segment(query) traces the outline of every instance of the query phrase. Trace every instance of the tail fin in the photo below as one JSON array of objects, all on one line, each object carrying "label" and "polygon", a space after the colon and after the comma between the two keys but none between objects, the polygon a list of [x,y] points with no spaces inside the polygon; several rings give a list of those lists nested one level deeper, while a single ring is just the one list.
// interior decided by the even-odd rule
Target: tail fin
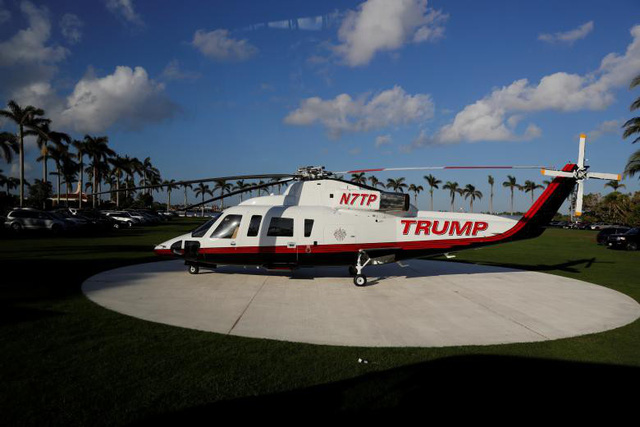
[{"label": "tail fin", "polygon": [[[573,190],[577,182],[575,178],[559,177],[555,177],[542,194],[522,217],[514,228],[515,233],[511,237],[512,240],[518,240],[536,237],[542,234],[545,226],[549,223],[556,214],[564,202]],[[567,172],[572,172],[577,168],[576,164],[569,163],[563,167],[562,171]]]}]

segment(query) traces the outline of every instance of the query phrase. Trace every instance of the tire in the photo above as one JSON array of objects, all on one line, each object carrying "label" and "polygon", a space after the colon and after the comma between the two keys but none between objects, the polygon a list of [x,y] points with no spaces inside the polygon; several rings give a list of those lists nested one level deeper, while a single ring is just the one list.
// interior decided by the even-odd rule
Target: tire
[{"label": "tire", "polygon": [[359,274],[354,277],[354,284],[359,287],[365,286],[367,282],[367,279],[365,275]]},{"label": "tire", "polygon": [[12,231],[17,232],[15,233],[20,233],[22,230],[22,225],[18,223],[14,223],[10,225],[12,226],[11,227]]},{"label": "tire", "polygon": [[199,272],[199,267],[195,265],[190,265],[188,268],[188,272],[191,274],[198,274]]},{"label": "tire", "polygon": [[626,249],[629,250],[634,251],[638,250],[638,244],[635,242],[630,242],[629,244],[628,242]]}]

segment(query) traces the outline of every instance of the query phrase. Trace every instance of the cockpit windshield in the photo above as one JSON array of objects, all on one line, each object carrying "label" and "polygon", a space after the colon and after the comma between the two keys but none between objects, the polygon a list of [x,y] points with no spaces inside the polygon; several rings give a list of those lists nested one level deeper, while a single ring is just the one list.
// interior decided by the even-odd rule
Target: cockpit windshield
[{"label": "cockpit windshield", "polygon": [[194,237],[203,237],[206,233],[220,216],[220,214],[217,214],[214,216],[209,220],[192,231],[191,236]]}]

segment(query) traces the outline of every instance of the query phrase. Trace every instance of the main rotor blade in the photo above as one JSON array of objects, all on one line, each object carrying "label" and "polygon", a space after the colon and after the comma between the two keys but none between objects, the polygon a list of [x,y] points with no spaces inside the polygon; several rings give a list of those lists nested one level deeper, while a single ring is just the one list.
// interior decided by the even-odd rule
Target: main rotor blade
[{"label": "main rotor blade", "polygon": [[620,174],[601,173],[593,172],[588,172],[587,175],[588,178],[592,178],[608,180],[614,180],[618,181],[622,178]]},{"label": "main rotor blade", "polygon": [[272,182],[264,183],[266,184],[257,185],[243,189],[230,192],[223,195],[214,197],[205,201],[190,205],[184,208],[185,211],[209,203],[219,200],[237,195],[255,190],[264,188],[276,185],[281,185],[289,182],[294,180],[294,178],[288,178],[283,180]]},{"label": "main rotor blade", "polygon": [[[198,183],[210,182],[220,180],[228,181],[232,180],[255,179],[269,178],[276,179],[292,177],[294,174],[261,174],[259,175],[240,175],[221,177],[210,178],[191,180],[178,181],[171,184],[173,186],[180,186]],[[115,192],[132,191],[143,189],[151,189],[167,187],[170,184],[158,184],[154,185],[149,185],[125,188],[115,189],[109,191],[105,191],[93,193],[84,193],[88,196],[108,194]]]},{"label": "main rotor blade", "polygon": [[333,172],[336,174],[350,174],[371,172],[402,171],[425,170],[439,170],[462,169],[466,169],[470,170],[477,169],[540,169],[547,168],[544,166],[512,166],[498,165],[496,166],[442,166],[420,167],[387,168],[362,169],[338,172]]},{"label": "main rotor blade", "polygon": [[586,141],[586,137],[585,133],[580,135],[579,146],[579,151],[578,160],[577,164],[579,169],[583,169],[584,167],[585,147]]},{"label": "main rotor blade", "polygon": [[578,180],[578,186],[576,200],[575,211],[575,215],[577,216],[581,216],[582,214],[583,197],[584,191],[584,181],[580,180],[579,182]]}]

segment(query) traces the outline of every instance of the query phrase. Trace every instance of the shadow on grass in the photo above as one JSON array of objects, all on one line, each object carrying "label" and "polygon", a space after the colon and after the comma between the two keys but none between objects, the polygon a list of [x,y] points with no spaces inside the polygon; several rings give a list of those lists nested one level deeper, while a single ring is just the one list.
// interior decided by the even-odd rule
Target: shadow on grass
[{"label": "shadow on grass", "polygon": [[[365,419],[376,419],[382,415],[404,416],[419,415],[430,418],[435,413],[446,412],[452,418],[492,414],[497,415],[509,413],[514,408],[527,408],[531,415],[544,413],[551,407],[559,407],[569,410],[580,408],[585,411],[592,409],[589,404],[600,405],[611,403],[622,406],[635,401],[635,392],[625,392],[621,386],[625,384],[636,384],[640,376],[640,368],[528,358],[480,355],[451,357],[362,376],[334,383],[269,395],[244,398],[195,407],[142,420],[143,423],[162,421],[185,424],[201,419],[213,419],[225,415],[248,417],[300,417],[350,415]],[[451,406],[457,409],[450,413]]]}]

